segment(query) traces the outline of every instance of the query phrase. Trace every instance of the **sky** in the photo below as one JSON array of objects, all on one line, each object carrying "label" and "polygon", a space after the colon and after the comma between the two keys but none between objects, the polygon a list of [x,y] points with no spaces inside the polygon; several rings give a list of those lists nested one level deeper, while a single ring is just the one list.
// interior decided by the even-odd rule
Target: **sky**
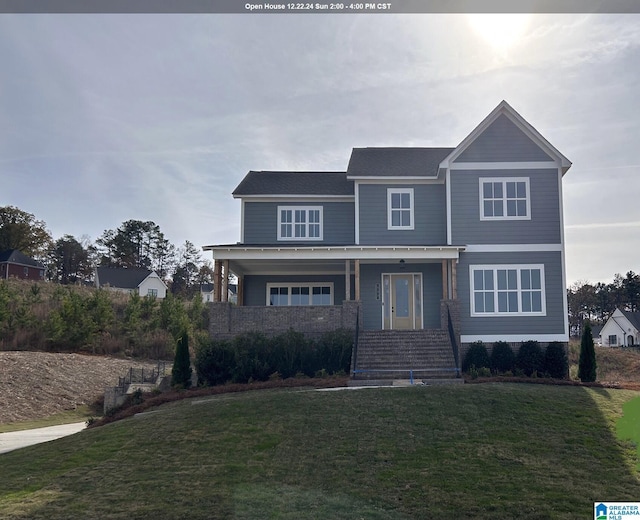
[{"label": "sky", "polygon": [[130,219],[153,220],[176,247],[188,240],[199,246],[240,241],[240,204],[230,194],[249,170],[346,170],[352,147],[381,146],[457,146],[503,98],[574,164],[563,180],[567,282],[610,282],[616,273],[640,272],[640,14],[574,14],[494,14],[276,14],[0,14],[0,206],[13,205],[45,221],[55,240],[66,234],[94,239]]}]

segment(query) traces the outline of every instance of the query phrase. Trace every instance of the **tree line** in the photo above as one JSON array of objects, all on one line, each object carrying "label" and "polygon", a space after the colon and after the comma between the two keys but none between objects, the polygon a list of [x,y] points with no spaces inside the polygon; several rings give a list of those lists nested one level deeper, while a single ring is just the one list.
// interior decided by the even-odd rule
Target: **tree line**
[{"label": "tree line", "polygon": [[118,228],[106,230],[93,242],[87,235],[77,238],[68,234],[54,240],[44,221],[38,219],[32,214],[13,206],[0,207],[0,251],[16,249],[40,262],[45,266],[47,279],[62,284],[88,283],[94,280],[96,267],[144,268],[155,271],[169,286],[173,294],[191,298],[199,289],[201,283],[210,283],[213,278],[213,267],[210,261],[204,260],[195,245],[187,240],[178,248],[166,238],[158,225],[152,221],[126,220]]},{"label": "tree line", "polygon": [[640,311],[640,275],[630,271],[625,276],[617,273],[611,283],[601,282],[594,284],[584,281],[575,282],[568,289],[569,322],[572,335],[582,335],[582,325],[586,320],[596,324],[604,324],[617,308],[631,312]]}]

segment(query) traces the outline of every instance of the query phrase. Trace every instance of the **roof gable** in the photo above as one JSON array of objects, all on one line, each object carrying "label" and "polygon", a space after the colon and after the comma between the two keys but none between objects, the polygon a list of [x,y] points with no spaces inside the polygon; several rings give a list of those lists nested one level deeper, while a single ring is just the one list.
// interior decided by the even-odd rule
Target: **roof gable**
[{"label": "roof gable", "polygon": [[279,196],[296,195],[319,196],[354,196],[353,181],[347,180],[345,172],[304,172],[282,171],[250,171],[232,193],[237,198],[248,196]]},{"label": "roof gable", "polygon": [[119,268],[97,267],[97,279],[99,286],[103,286],[108,285],[115,288],[134,289],[137,287],[154,272],[147,269],[139,268]]},{"label": "roof gable", "polygon": [[[491,147],[497,136],[508,134],[510,138],[515,140],[516,146],[511,151],[502,147],[495,147],[495,162],[528,161],[554,161],[562,168],[563,174],[570,168],[571,162],[550,143],[531,125],[506,102],[502,101],[440,164],[440,168],[449,168],[453,162],[473,162],[478,161],[478,153],[480,148]],[[526,153],[517,157],[509,155],[519,151]],[[483,161],[487,160],[486,155]]]},{"label": "roof gable", "polygon": [[624,316],[630,323],[635,328],[640,331],[640,312],[633,312],[622,310],[621,311]]},{"label": "roof gable", "polygon": [[434,178],[438,177],[438,169],[440,162],[452,152],[454,148],[410,148],[390,147],[382,148],[369,147],[365,148],[353,148],[347,171],[347,178],[358,178],[362,177],[381,178],[390,177],[394,178],[413,177]]},{"label": "roof gable", "polygon": [[42,269],[45,267],[40,263],[34,259],[24,254],[20,251],[16,249],[7,250],[0,253],[0,263],[10,263],[33,267]]}]

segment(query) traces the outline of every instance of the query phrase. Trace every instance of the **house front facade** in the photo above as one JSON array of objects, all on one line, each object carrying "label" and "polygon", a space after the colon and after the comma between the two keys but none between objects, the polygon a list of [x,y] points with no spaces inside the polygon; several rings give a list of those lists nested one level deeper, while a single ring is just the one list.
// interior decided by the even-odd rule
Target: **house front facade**
[{"label": "house front facade", "polygon": [[95,281],[97,288],[103,288],[108,290],[130,294],[137,294],[142,297],[147,296],[162,299],[166,298],[167,287],[160,277],[154,271],[142,268],[123,268],[97,267]]},{"label": "house front facade", "polygon": [[0,279],[16,278],[25,280],[40,281],[45,279],[45,268],[43,264],[15,249],[0,252]]},{"label": "house front facade", "polygon": [[[458,340],[464,345],[474,342],[569,341],[565,284],[562,200],[562,178],[572,163],[505,102],[500,103],[456,148],[353,148],[346,172],[250,171],[232,194],[241,202],[241,240],[237,244],[204,246],[213,253],[217,275],[223,284],[229,272],[238,277],[238,307],[297,307],[298,317],[288,325],[312,326],[315,321],[349,324],[356,306],[363,331],[445,329],[451,315]],[[327,314],[323,307],[344,307],[341,314]],[[234,333],[233,320],[219,332]],[[224,301],[222,290],[213,300]]]},{"label": "house front facade", "polygon": [[631,312],[617,308],[607,321],[600,331],[600,341],[602,346],[610,347],[631,346],[636,346],[640,344],[640,312]]}]

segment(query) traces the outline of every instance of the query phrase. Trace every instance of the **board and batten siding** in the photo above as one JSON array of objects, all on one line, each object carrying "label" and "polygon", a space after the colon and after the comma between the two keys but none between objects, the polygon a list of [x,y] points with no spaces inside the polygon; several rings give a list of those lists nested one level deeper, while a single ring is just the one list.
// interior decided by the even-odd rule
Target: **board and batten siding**
[{"label": "board and batten siding", "polygon": [[382,273],[401,274],[422,273],[423,287],[423,317],[424,323],[423,328],[440,328],[440,301],[442,297],[442,268],[440,263],[406,264],[404,270],[400,270],[398,263],[393,264],[362,264],[360,269],[361,283],[361,299],[363,322],[363,328],[367,330],[377,330],[382,329],[382,300],[383,296]]},{"label": "board and batten siding", "polygon": [[[564,306],[564,288],[562,274],[562,259],[561,252],[530,252],[488,253],[461,253],[457,271],[458,295],[460,310],[462,334],[466,336],[481,335],[516,335],[524,341],[531,339],[536,335],[565,334],[565,318],[567,311]],[[546,308],[546,316],[499,316],[471,317],[471,294],[470,265],[502,265],[524,264],[544,264]]]},{"label": "board and batten siding", "polygon": [[553,159],[536,144],[506,116],[502,114],[488,127],[455,159],[453,163],[466,162],[510,162],[533,161],[552,161]]},{"label": "board and batten siding", "polygon": [[[246,202],[244,205],[244,244],[254,244],[265,245],[269,244],[290,246],[297,245],[304,245],[311,246],[315,244],[344,245],[351,245],[355,243],[354,202],[308,202],[304,201],[292,202]],[[278,241],[278,206],[323,206],[323,240]]]},{"label": "board and batten siding", "polygon": [[[512,244],[516,243],[545,244],[561,244],[559,177],[558,169],[517,169],[515,170],[455,170],[450,173],[451,197],[451,207],[452,243],[457,245],[482,244]],[[480,205],[480,178],[529,178],[530,220],[481,220]]]},{"label": "board and batten siding", "polygon": [[[361,245],[441,245],[446,244],[446,193],[444,184],[418,184],[414,185],[360,184],[357,188],[359,192],[359,236]],[[414,230],[388,230],[387,193],[387,188],[412,188],[414,192]]]}]

